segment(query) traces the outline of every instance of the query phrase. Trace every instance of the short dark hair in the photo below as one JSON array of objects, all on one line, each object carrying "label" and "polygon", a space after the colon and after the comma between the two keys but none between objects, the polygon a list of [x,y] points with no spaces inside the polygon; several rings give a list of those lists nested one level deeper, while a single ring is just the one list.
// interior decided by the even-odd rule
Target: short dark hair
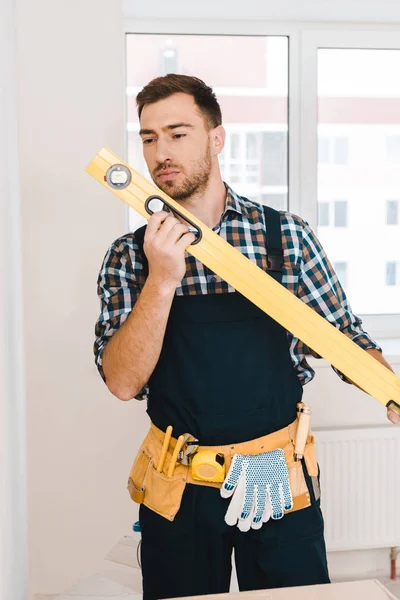
[{"label": "short dark hair", "polygon": [[176,93],[185,93],[193,96],[195,103],[200,110],[204,118],[207,128],[211,129],[216,127],[222,123],[222,116],[220,107],[215,94],[211,87],[207,86],[201,79],[191,76],[179,74],[169,74],[165,76],[158,77],[149,82],[136,97],[139,119],[145,105],[154,103],[167,98]]}]

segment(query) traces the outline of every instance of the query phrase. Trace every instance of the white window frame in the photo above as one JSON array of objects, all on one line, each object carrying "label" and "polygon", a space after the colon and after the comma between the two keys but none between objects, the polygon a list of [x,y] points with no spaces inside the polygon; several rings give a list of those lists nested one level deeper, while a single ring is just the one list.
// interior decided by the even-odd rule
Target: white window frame
[{"label": "white window frame", "polygon": [[[400,49],[400,25],[387,25],[344,23],[339,30],[336,25],[321,23],[307,23],[275,22],[259,20],[223,20],[189,19],[175,20],[161,19],[157,20],[135,19],[127,17],[124,21],[124,33],[176,35],[180,34],[197,35],[284,36],[289,37],[289,113],[288,117],[289,137],[288,162],[289,210],[307,220],[316,232],[318,227],[317,184],[318,161],[317,150],[317,56],[319,48],[335,48]],[[400,314],[361,315],[365,328],[375,340],[381,341],[387,339],[398,340],[400,348]]]}]

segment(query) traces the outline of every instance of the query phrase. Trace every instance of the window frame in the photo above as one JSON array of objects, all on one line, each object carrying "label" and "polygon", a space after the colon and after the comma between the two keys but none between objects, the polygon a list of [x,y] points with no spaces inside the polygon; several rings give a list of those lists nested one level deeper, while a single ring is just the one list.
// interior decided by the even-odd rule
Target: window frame
[{"label": "window frame", "polygon": [[[289,48],[288,123],[289,133],[288,156],[288,211],[302,216],[316,232],[318,227],[318,209],[317,188],[318,166],[317,129],[317,56],[319,48],[392,49],[400,50],[400,25],[344,23],[339,30],[335,24],[304,22],[275,22],[263,20],[247,20],[191,19],[173,20],[163,19],[155,20],[126,18],[124,20],[124,34],[205,35],[266,36],[288,36]],[[377,314],[371,315],[359,314],[363,321],[365,328],[378,343],[385,339],[398,339],[400,349],[400,313],[398,314]],[[307,148],[307,152],[302,152],[302,148]]]}]

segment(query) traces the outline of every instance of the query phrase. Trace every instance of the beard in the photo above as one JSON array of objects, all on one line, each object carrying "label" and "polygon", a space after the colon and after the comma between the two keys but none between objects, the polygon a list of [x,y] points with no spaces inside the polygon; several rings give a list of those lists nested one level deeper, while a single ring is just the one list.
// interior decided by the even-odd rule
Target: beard
[{"label": "beard", "polygon": [[[159,165],[153,172],[152,178],[158,187],[176,201],[181,201],[186,200],[195,194],[202,194],[205,190],[210,179],[212,163],[210,146],[208,146],[205,155],[201,158],[192,162],[192,171],[191,175],[186,175],[183,167],[176,165]],[[173,180],[161,182],[157,180],[157,175],[165,169],[173,169],[177,169],[185,176],[183,181],[179,183]]]}]

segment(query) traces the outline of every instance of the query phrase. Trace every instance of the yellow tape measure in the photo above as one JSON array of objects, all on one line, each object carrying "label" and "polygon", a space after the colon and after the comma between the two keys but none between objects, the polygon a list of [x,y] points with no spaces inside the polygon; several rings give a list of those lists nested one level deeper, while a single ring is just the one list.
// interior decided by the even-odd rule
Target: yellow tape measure
[{"label": "yellow tape measure", "polygon": [[86,171],[144,217],[149,220],[149,198],[156,196],[166,202],[172,210],[180,215],[198,231],[195,242],[186,249],[206,266],[275,320],[286,329],[334,366],[348,378],[385,406],[390,406],[400,415],[400,379],[347,337],[335,327],[271,277],[193,215],[109,150],[103,147],[87,167]]},{"label": "yellow tape measure", "polygon": [[191,468],[192,478],[199,481],[205,481],[217,483],[222,483],[225,478],[225,462],[224,455],[220,453],[216,453],[210,450],[204,450],[196,453],[192,459]]}]

